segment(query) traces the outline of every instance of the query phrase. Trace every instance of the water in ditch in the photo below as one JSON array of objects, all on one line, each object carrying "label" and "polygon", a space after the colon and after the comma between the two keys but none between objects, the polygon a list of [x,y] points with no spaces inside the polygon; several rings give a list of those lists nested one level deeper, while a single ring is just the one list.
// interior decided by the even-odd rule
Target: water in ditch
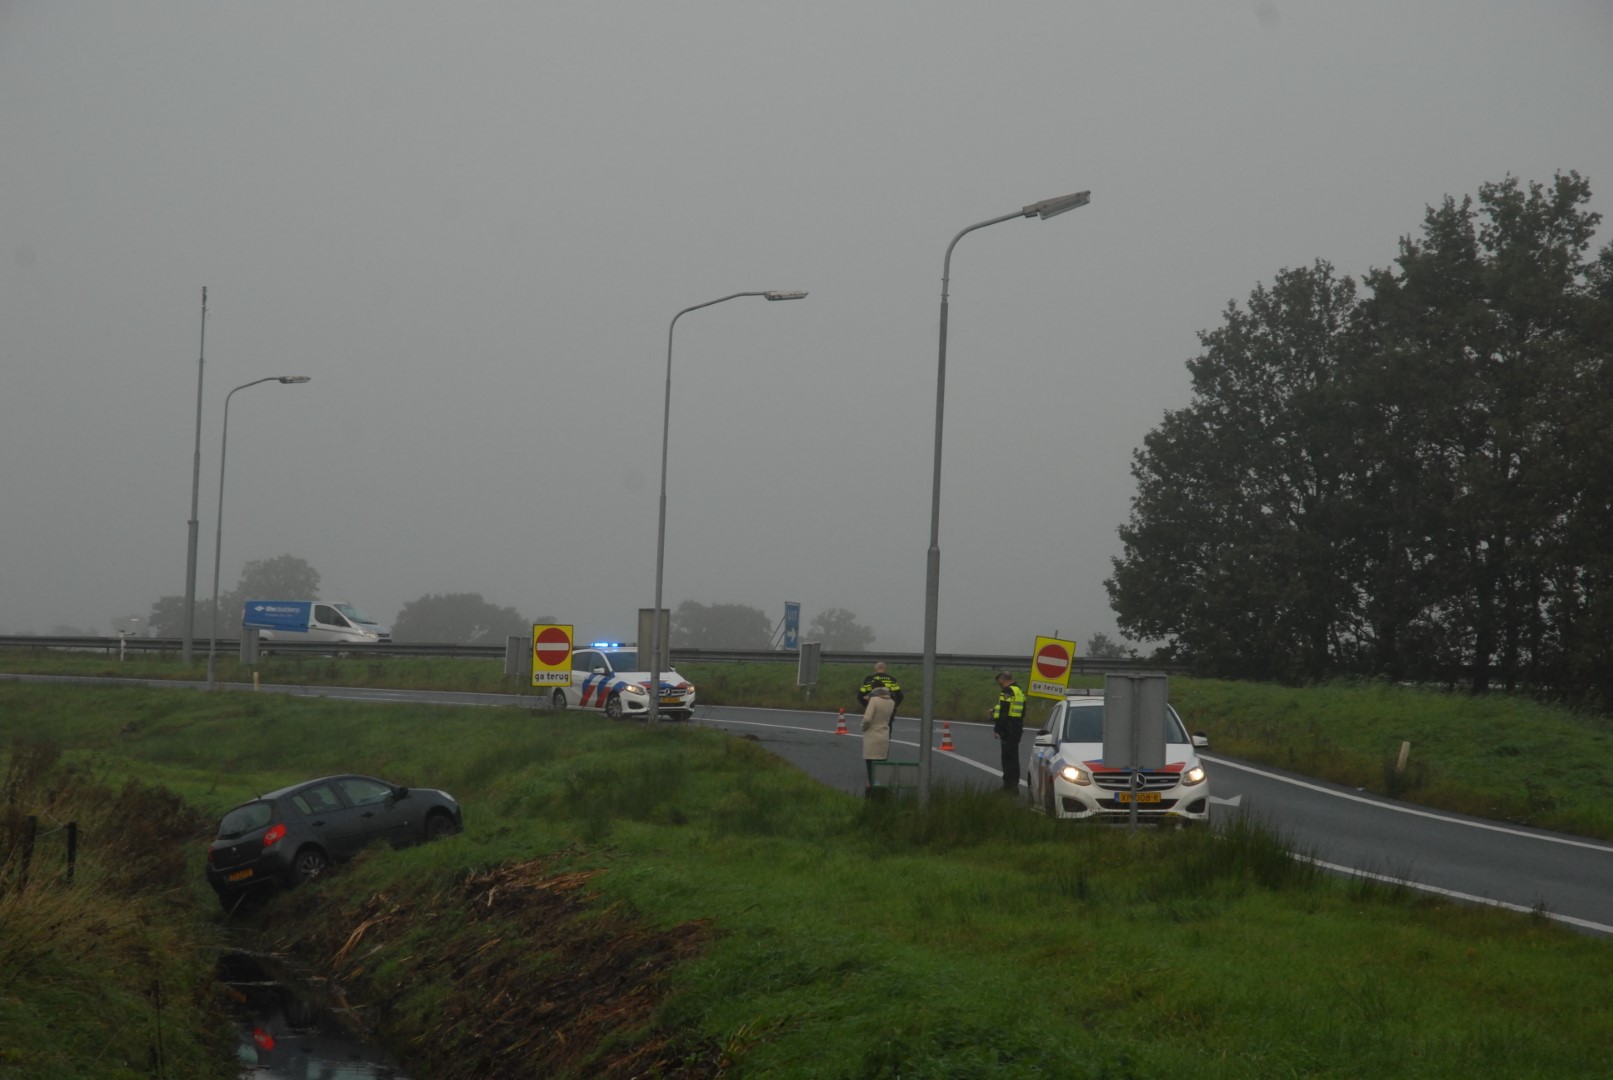
[{"label": "water in ditch", "polygon": [[220,956],[218,979],[235,1006],[241,1079],[249,1080],[408,1080],[382,1051],[355,1033],[357,1026],[347,1014],[322,997],[289,968],[273,958],[240,950]]}]

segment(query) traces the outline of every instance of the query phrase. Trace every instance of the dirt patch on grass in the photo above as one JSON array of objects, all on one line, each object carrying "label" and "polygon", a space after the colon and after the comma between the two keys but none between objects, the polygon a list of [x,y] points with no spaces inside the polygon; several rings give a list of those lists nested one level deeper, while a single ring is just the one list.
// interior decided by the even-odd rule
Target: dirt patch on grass
[{"label": "dirt patch on grass", "polygon": [[659,1027],[654,1019],[665,994],[663,975],[676,965],[701,954],[712,934],[702,921],[657,930],[620,903],[605,903],[589,885],[601,871],[560,869],[550,860],[539,859],[472,872],[454,890],[417,901],[401,901],[377,892],[332,920],[331,891],[322,889],[321,917],[297,920],[303,926],[324,922],[329,928],[287,945],[301,957],[313,956],[335,993],[371,1020],[382,1039],[415,1076],[436,1078],[635,1077],[700,1078],[723,1076],[728,1066],[721,1046],[706,1037]]}]

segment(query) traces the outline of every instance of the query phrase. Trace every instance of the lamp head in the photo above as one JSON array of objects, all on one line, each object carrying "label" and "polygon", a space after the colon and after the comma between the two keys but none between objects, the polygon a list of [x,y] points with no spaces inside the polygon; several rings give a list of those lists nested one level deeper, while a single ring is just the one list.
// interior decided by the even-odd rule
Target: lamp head
[{"label": "lamp head", "polygon": [[1087,205],[1090,201],[1090,191],[1082,191],[1076,193],[1044,200],[1023,207],[1023,217],[1037,216],[1046,220],[1073,209]]},{"label": "lamp head", "polygon": [[768,291],[763,294],[768,301],[795,300],[803,298],[809,294],[805,291]]},{"label": "lamp head", "polygon": [[285,384],[305,383],[310,381],[311,376],[296,375],[298,376],[286,376],[278,377],[279,382]]}]

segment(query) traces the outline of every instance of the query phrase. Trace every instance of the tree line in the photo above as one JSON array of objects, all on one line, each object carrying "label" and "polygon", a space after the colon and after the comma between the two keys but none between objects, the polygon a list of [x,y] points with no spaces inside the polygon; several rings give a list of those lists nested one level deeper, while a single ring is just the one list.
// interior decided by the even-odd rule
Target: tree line
[{"label": "tree line", "polygon": [[[561,621],[549,615],[526,619],[517,609],[488,602],[480,593],[426,594],[405,604],[391,624],[395,642],[473,644],[504,641],[509,636],[529,635],[534,624]],[[704,604],[686,600],[670,613],[670,643],[674,648],[764,650],[774,645],[775,624],[761,609],[735,604]],[[304,560],[289,554],[246,563],[237,586],[218,597],[218,635],[232,639],[240,634],[243,605],[247,599],[320,599],[321,574]],[[844,608],[830,608],[816,615],[806,631],[805,640],[821,641],[828,651],[859,651],[871,645],[875,635]],[[164,596],[154,603],[145,625],[157,637],[180,637],[183,633],[184,596]],[[196,603],[194,627],[197,638],[211,636],[213,606],[210,598]]]},{"label": "tree line", "polygon": [[1229,302],[1222,325],[1199,335],[1202,351],[1188,363],[1191,403],[1167,414],[1132,457],[1137,490],[1106,585],[1123,634],[1165,644],[1166,653],[1212,676],[1300,682],[1344,675],[1459,682],[1477,693],[1498,686],[1606,706],[1613,701],[1613,387],[1613,244],[1589,254],[1601,216],[1589,210],[1590,183],[1572,171],[1546,185],[1509,178],[1426,209],[1420,236],[1402,237],[1393,266],[1368,272],[1359,285],[1322,259],[1256,287],[1243,307]]}]

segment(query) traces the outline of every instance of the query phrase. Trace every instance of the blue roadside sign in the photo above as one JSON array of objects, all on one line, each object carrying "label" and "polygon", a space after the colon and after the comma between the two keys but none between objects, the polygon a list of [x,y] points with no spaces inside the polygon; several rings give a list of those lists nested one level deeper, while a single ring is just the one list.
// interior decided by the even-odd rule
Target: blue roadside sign
[{"label": "blue roadside sign", "polygon": [[798,650],[799,640],[800,603],[786,602],[785,607],[785,615],[783,649],[792,651]]}]

